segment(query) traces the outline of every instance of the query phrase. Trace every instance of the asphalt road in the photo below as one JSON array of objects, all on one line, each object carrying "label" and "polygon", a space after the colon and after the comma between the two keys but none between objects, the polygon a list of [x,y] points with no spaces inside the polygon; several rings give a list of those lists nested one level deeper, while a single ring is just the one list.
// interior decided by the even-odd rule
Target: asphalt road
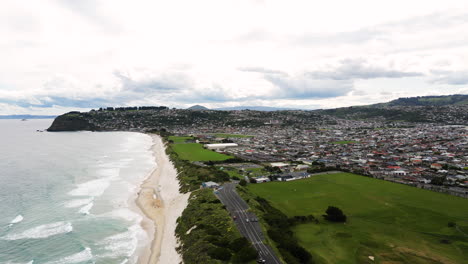
[{"label": "asphalt road", "polygon": [[245,201],[239,196],[235,190],[235,183],[228,183],[223,185],[217,192],[217,196],[226,207],[232,216],[236,216],[236,220],[234,221],[241,234],[249,240],[258,252],[260,257],[264,259],[266,264],[282,264],[271,248],[263,243],[264,236],[260,224],[254,219],[259,219],[251,212],[246,211],[250,208]]}]

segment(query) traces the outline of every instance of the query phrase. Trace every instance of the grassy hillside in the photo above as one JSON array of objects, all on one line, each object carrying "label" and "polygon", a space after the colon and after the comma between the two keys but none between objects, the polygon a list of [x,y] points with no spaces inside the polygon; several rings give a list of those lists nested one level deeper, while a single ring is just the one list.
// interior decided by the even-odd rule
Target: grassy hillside
[{"label": "grassy hillside", "polygon": [[[314,176],[309,179],[284,183],[280,182],[249,185],[249,190],[255,194],[268,200],[277,208],[289,216],[312,214],[321,220],[317,223],[302,224],[295,227],[294,231],[301,244],[310,251],[318,263],[465,263],[468,258],[468,238],[453,227],[448,227],[448,222],[455,222],[462,231],[468,228],[468,200],[461,198],[419,189],[407,186],[346,173],[337,174]],[[321,216],[329,205],[340,207],[349,218],[346,224],[331,223],[324,221]],[[369,256],[375,257],[375,261],[370,261]]]},{"label": "grassy hillside", "polygon": [[468,104],[468,95],[450,95],[446,96],[427,96],[419,97],[401,98],[382,104],[378,104],[375,106],[432,106],[455,105],[463,105]]}]

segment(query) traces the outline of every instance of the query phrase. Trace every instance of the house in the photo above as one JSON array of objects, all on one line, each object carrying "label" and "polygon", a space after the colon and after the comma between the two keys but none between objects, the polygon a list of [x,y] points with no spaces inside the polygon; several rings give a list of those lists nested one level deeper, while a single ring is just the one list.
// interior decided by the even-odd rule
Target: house
[{"label": "house", "polygon": [[210,181],[211,182],[203,182],[202,184],[202,188],[212,188],[214,189],[219,188],[219,184],[218,184],[214,182]]},{"label": "house", "polygon": [[255,179],[257,183],[271,182],[270,181],[270,179],[266,177],[259,177],[261,178],[257,178]]}]

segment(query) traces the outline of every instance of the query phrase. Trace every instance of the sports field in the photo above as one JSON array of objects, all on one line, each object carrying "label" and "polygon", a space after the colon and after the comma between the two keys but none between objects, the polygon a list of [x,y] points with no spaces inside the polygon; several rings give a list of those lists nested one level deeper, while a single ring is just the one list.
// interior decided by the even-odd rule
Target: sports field
[{"label": "sports field", "polygon": [[187,143],[183,144],[174,144],[172,147],[174,151],[178,154],[181,159],[192,161],[214,161],[225,160],[233,157],[232,156],[226,155],[209,150],[203,148],[201,144],[195,143]]},{"label": "sports field", "polygon": [[[276,182],[260,184],[252,184],[248,187],[253,193],[270,201],[273,205],[289,216],[312,214],[321,220],[318,224],[313,223],[298,225],[293,228],[296,236],[304,247],[311,252],[317,263],[468,263],[468,237],[456,229],[468,233],[468,199],[453,196],[347,173],[312,176],[308,179],[289,182]],[[321,217],[329,205],[338,206],[348,217],[348,222],[344,224],[327,222]],[[454,222],[458,227],[448,227],[448,222]],[[368,256],[375,257],[373,262]]]}]

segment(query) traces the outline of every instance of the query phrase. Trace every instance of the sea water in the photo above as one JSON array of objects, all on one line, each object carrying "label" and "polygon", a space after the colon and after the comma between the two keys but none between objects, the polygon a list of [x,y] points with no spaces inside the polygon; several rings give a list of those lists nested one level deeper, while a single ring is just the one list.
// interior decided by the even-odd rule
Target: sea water
[{"label": "sea water", "polygon": [[151,150],[152,138],[141,133],[121,132],[40,132],[49,126],[53,120],[0,120],[0,263],[46,263],[50,264],[79,263],[134,263],[141,250],[152,241],[140,225],[142,218],[132,205],[141,183],[156,166]]}]

